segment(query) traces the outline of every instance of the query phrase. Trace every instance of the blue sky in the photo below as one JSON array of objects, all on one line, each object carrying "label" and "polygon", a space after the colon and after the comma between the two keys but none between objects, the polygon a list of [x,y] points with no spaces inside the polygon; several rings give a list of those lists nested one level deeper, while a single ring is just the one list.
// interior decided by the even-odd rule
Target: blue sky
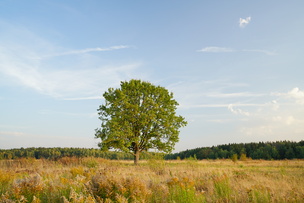
[{"label": "blue sky", "polygon": [[100,126],[97,114],[97,107],[104,102],[102,95],[109,87],[119,87],[121,80],[140,79],[168,88],[179,103],[178,113],[186,118],[188,126],[180,130],[180,142],[176,144],[176,151],[221,144],[247,142],[287,140],[298,141],[304,139],[304,59],[303,55],[304,39],[304,1],[172,1],[61,1],[57,0],[21,1],[1,0],[0,8],[0,148],[39,147],[97,147],[98,140],[94,140],[94,129]]}]

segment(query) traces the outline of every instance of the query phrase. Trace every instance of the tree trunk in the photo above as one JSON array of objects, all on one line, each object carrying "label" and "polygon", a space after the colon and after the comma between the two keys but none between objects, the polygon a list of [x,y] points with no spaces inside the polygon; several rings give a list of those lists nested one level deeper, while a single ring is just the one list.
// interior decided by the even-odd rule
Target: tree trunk
[{"label": "tree trunk", "polygon": [[137,151],[134,151],[134,164],[137,165],[138,165],[139,161],[139,158],[140,154],[139,150],[135,150]]}]

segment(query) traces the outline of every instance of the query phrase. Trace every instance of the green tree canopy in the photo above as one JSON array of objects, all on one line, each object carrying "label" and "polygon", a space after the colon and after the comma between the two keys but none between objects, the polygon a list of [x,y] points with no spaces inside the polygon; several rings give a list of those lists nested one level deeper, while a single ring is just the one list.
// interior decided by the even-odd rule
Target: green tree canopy
[{"label": "green tree canopy", "polygon": [[138,163],[140,153],[149,149],[156,149],[162,152],[170,153],[179,139],[179,128],[185,126],[187,123],[183,117],[176,115],[176,109],[178,105],[177,101],[173,99],[173,94],[163,87],[153,85],[153,84],[139,80],[131,80],[129,81],[121,82],[121,87],[116,89],[110,87],[103,95],[105,99],[105,105],[100,105],[98,110],[99,118],[102,121],[101,128],[96,129],[95,137],[102,139],[98,146],[103,150],[116,149],[133,154],[134,156],[134,164]]}]

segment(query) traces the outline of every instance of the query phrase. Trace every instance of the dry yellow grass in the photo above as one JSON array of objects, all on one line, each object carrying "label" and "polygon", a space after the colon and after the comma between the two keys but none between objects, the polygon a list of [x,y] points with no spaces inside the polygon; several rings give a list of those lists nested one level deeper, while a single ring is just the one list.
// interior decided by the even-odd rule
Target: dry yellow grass
[{"label": "dry yellow grass", "polygon": [[28,159],[12,160],[0,160],[0,202],[304,202],[304,160],[264,161],[257,160],[239,161],[235,163],[230,160],[208,160],[198,161],[194,160],[178,161],[169,161],[157,160],[141,161],[139,166],[134,166],[132,161],[112,161],[95,158],[66,158],[56,161]]}]

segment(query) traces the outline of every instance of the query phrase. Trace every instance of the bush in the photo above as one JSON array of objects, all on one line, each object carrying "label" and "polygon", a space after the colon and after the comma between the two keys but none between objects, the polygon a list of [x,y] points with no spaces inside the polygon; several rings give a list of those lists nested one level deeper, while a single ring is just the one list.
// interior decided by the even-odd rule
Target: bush
[{"label": "bush", "polygon": [[247,159],[246,154],[242,153],[240,157],[240,161],[247,161]]},{"label": "bush", "polygon": [[233,154],[231,157],[231,159],[235,164],[237,162],[238,158],[237,154]]}]

